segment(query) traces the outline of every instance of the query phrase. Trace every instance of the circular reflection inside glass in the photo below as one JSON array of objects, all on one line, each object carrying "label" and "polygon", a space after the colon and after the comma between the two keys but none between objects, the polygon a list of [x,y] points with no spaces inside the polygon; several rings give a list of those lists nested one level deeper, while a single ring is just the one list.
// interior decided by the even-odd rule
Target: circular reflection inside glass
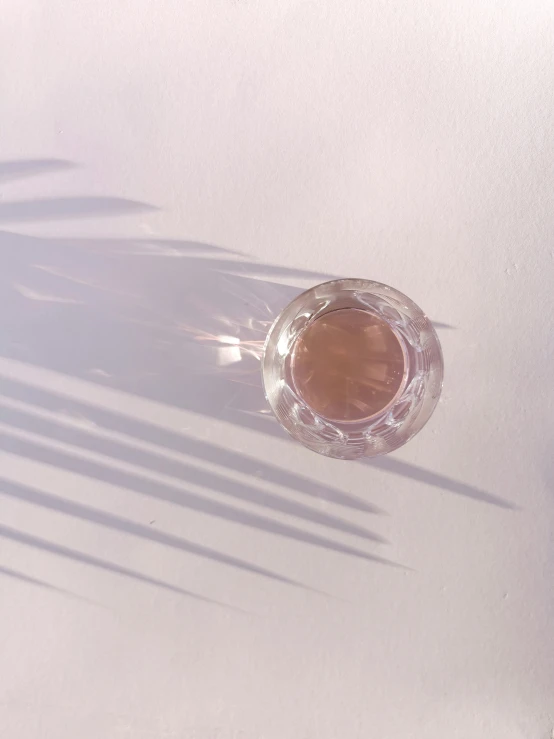
[{"label": "circular reflection inside glass", "polygon": [[384,410],[396,397],[402,389],[405,370],[405,356],[398,337],[386,322],[369,312],[359,309],[348,308],[329,312],[309,324],[296,340],[293,350],[291,368],[292,379],[298,394],[313,411],[331,421],[351,422],[365,420]]}]

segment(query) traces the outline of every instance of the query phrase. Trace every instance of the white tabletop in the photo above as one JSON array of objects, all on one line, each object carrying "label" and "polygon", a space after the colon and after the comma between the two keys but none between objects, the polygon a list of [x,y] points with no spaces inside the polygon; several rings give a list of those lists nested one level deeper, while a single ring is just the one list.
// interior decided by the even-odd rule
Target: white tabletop
[{"label": "white tabletop", "polygon": [[[0,46],[0,737],[18,739],[548,739],[554,726],[553,390],[554,182],[554,7],[549,0],[426,0],[422,2],[255,0],[2,0]],[[366,277],[394,285],[418,302],[437,324],[446,357],[444,396],[428,427],[399,453],[368,463],[347,463],[321,457],[291,442],[266,410],[256,355],[272,318],[298,290],[334,275]]]}]

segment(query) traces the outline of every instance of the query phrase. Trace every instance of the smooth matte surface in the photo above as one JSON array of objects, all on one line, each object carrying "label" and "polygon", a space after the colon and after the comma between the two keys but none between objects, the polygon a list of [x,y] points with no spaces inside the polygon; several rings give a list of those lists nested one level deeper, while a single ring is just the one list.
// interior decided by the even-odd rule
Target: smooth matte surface
[{"label": "smooth matte surface", "polygon": [[[340,3],[144,0],[3,0],[0,29],[0,737],[27,739],[549,739],[554,725],[553,385],[554,163],[554,9],[550,0],[384,2],[349,0]],[[364,464],[327,460],[291,442],[266,412],[256,356],[272,318],[300,289],[338,275],[366,277],[396,286],[425,309],[438,326],[446,363],[444,395],[428,427],[399,453]]]}]

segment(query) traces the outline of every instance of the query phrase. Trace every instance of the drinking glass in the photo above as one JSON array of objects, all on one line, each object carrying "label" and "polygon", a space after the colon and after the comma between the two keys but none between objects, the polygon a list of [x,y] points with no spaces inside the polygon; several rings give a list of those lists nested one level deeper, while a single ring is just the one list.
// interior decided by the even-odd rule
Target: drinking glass
[{"label": "drinking glass", "polygon": [[439,339],[429,319],[413,301],[396,289],[378,282],[361,279],[339,279],[317,285],[296,297],[278,316],[269,330],[261,359],[264,390],[273,413],[290,435],[310,449],[324,455],[342,459],[377,456],[391,452],[404,444],[422,429],[432,414],[440,397],[443,378],[443,360]]}]

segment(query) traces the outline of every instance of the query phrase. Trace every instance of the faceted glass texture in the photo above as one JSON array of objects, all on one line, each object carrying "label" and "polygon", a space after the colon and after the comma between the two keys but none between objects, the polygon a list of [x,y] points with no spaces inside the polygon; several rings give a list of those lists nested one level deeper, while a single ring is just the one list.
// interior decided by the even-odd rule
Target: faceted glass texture
[{"label": "faceted glass texture", "polygon": [[262,364],[262,372],[266,396],[277,419],[293,437],[311,449],[324,455],[344,459],[375,456],[392,451],[405,443],[424,426],[435,408],[442,388],[443,362],[439,340],[430,321],[415,303],[395,289],[377,282],[357,279],[343,279],[321,284],[301,294],[278,316],[267,337]]}]

